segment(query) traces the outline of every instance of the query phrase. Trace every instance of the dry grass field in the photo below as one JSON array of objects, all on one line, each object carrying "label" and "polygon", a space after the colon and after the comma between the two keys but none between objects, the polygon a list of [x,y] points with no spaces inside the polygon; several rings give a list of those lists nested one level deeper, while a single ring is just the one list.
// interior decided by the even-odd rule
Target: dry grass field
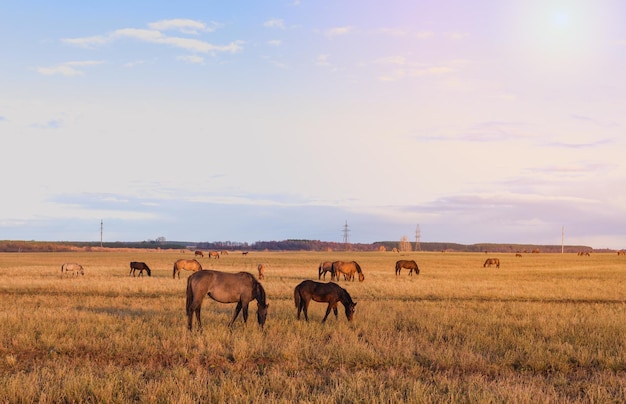
[{"label": "dry grass field", "polygon": [[[267,323],[262,331],[256,323],[256,302],[251,303],[249,324],[244,325],[241,316],[230,330],[227,325],[235,305],[219,304],[207,298],[202,310],[203,332],[187,330],[184,310],[186,279],[172,279],[172,263],[179,258],[192,258],[188,252],[115,252],[47,253],[0,253],[0,402],[18,403],[101,402],[156,402],[191,403],[202,402],[393,403],[397,402],[526,403],[626,403],[626,258],[611,254],[593,254],[588,258],[570,254],[526,254],[520,259],[511,254],[491,254],[501,259],[501,269],[482,267],[486,254],[444,253],[370,253],[251,252],[246,256],[235,252],[217,259],[198,258],[206,269],[256,272],[257,263],[267,263],[264,285],[270,305]],[[358,260],[366,277],[363,283],[339,281],[357,303],[355,321],[348,323],[340,306],[338,320],[331,314],[326,324],[320,324],[326,304],[312,303],[309,312],[311,322],[297,321],[292,289],[303,279],[316,279],[320,260]],[[399,259],[416,259],[421,270],[420,276],[395,275],[394,262]],[[129,261],[145,261],[153,270],[153,277],[129,277]],[[81,262],[86,274],[79,277],[63,276],[60,271],[62,262]]]}]

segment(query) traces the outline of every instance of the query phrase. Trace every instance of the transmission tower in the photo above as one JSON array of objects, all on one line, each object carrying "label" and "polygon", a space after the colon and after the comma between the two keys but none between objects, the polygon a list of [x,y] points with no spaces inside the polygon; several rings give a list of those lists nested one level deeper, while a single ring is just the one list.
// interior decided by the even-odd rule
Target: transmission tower
[{"label": "transmission tower", "polygon": [[421,251],[421,247],[420,243],[421,237],[420,225],[418,223],[417,225],[415,235],[415,251]]},{"label": "transmission tower", "polygon": [[350,231],[346,220],[345,224],[343,228],[343,242],[347,249],[347,246],[349,242],[349,233]]}]

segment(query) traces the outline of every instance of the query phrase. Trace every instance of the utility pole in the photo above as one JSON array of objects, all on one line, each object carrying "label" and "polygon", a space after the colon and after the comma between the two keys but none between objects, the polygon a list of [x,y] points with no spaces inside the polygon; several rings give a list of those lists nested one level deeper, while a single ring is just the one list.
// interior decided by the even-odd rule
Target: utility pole
[{"label": "utility pole", "polygon": [[420,243],[421,239],[421,235],[420,226],[421,225],[417,224],[415,235],[415,251],[421,251],[421,245]]},{"label": "utility pole", "polygon": [[101,223],[100,234],[101,238],[100,236],[100,246],[103,247],[103,221],[101,218]]},{"label": "utility pole", "polygon": [[343,230],[343,240],[344,246],[346,249],[346,250],[348,249],[349,237],[349,233],[350,231],[346,220]]},{"label": "utility pole", "polygon": [[561,252],[563,255],[564,251],[564,225],[562,225],[562,250]]}]

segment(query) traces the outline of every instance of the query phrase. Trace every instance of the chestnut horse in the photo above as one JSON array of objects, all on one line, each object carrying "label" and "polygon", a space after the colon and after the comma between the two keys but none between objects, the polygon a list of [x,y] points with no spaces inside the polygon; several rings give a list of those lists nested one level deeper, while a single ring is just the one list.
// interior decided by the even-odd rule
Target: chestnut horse
[{"label": "chestnut horse", "polygon": [[269,305],[266,301],[266,294],[260,282],[255,279],[253,275],[247,272],[230,273],[211,270],[201,270],[191,275],[187,280],[186,299],[186,312],[188,320],[188,329],[191,330],[194,312],[198,323],[198,328],[202,328],[200,313],[203,299],[207,295],[217,302],[224,303],[237,303],[234,314],[228,324],[230,328],[242,310],[244,323],[247,323],[248,315],[248,305],[253,300],[257,300],[257,321],[262,328],[266,320]]},{"label": "chestnut horse", "polygon": [[221,258],[220,257],[219,253],[216,251],[210,251],[208,254],[208,258],[211,259],[209,258],[215,257],[217,259]]},{"label": "chestnut horse", "polygon": [[194,256],[199,256],[204,257],[204,253],[202,251],[198,250],[197,249],[194,253]]},{"label": "chestnut horse", "polygon": [[333,263],[330,261],[323,261],[325,262],[321,262],[318,268],[318,280],[319,280],[323,277],[325,280],[326,272],[330,272],[331,276],[331,280],[335,280],[335,273],[333,269]]},{"label": "chestnut horse", "polygon": [[360,266],[356,261],[347,262],[339,261],[335,261],[332,265],[332,269],[335,275],[336,280],[340,280],[339,279],[340,272],[344,274],[344,280],[350,280],[354,281],[355,277],[355,273],[359,273],[359,281],[362,282],[365,278]]},{"label": "chestnut horse", "polygon": [[409,270],[409,275],[413,275],[412,274],[414,270],[416,275],[419,275],[420,271],[417,264],[414,260],[399,260],[396,262],[395,269],[396,275],[400,275],[401,269],[404,268]]},{"label": "chestnut horse", "polygon": [[136,262],[132,261],[134,262],[130,262],[130,268],[129,277],[132,273],[133,277],[135,276],[135,271],[139,269],[139,276],[143,276],[143,271],[145,270],[146,271],[148,276],[151,276],[151,270],[148,266],[148,265],[143,262]]},{"label": "chestnut horse", "polygon": [[500,260],[497,258],[488,258],[484,263],[483,267],[491,267],[492,265],[496,265],[496,268],[500,268]]},{"label": "chestnut horse", "polygon": [[260,280],[264,280],[264,277],[266,266],[265,264],[260,263],[257,268],[258,270],[258,279]]},{"label": "chestnut horse", "polygon": [[82,266],[82,265],[75,263],[64,263],[61,267],[61,272],[67,274],[72,271],[72,275],[84,275],[84,270]]},{"label": "chestnut horse", "polygon": [[202,270],[202,266],[198,261],[194,259],[190,260],[183,259],[179,259],[174,263],[173,268],[173,278],[176,278],[177,273],[180,280],[180,271],[184,269],[188,271],[197,271]]},{"label": "chestnut horse", "polygon": [[333,282],[325,283],[318,282],[311,280],[305,280],[296,286],[294,290],[294,302],[297,309],[297,318],[300,319],[301,312],[304,312],[305,319],[308,323],[308,307],[311,300],[318,302],[327,302],[328,304],[325,315],[322,321],[324,323],[332,309],[338,320],[338,312],[337,305],[340,301],[345,309],[345,313],[348,321],[352,321],[354,316],[356,304],[352,299],[348,292],[343,288]]}]

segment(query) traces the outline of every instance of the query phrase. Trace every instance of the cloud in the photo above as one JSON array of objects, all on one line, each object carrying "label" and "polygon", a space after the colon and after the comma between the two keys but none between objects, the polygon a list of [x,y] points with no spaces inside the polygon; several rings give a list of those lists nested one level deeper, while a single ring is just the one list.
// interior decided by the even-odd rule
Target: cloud
[{"label": "cloud", "polygon": [[83,70],[78,68],[87,67],[97,65],[105,63],[101,61],[70,61],[55,66],[45,67],[39,67],[35,69],[40,74],[49,76],[56,75],[60,75],[68,77],[80,76],[84,74]]},{"label": "cloud", "polygon": [[[207,53],[226,52],[235,53],[242,50],[243,41],[233,41],[225,45],[215,45],[199,39],[164,35],[163,30],[178,29],[185,33],[197,34],[200,29],[205,32],[212,30],[202,23],[191,20],[165,20],[159,22],[148,24],[151,29],[139,28],[125,28],[116,30],[106,35],[102,35],[78,38],[66,38],[61,41],[69,44],[86,47],[90,47],[99,46],[123,39],[132,39],[144,42],[153,43],[181,48],[191,52],[202,53]],[[154,26],[160,28],[155,30]]]},{"label": "cloud", "polygon": [[33,124],[31,126],[32,128],[43,129],[57,129],[62,127],[62,121],[58,120],[50,120],[42,124],[41,123]]},{"label": "cloud", "polygon": [[328,29],[324,32],[327,37],[333,37],[346,35],[354,31],[354,27],[352,26],[346,26],[342,27],[337,27]]},{"label": "cloud", "polygon": [[159,31],[176,30],[186,34],[197,34],[200,32],[212,32],[224,25],[216,22],[211,22],[209,26],[199,21],[188,19],[171,19],[169,20],[163,20],[147,24],[149,28]]},{"label": "cloud", "polygon": [[276,47],[281,45],[282,43],[282,41],[280,40],[269,40],[271,41],[267,41],[267,44],[271,46],[276,46]]},{"label": "cloud", "polygon": [[265,27],[272,28],[285,29],[284,20],[282,19],[271,19],[269,20],[264,22],[263,25]]},{"label": "cloud", "polygon": [[180,60],[188,63],[195,64],[204,64],[204,58],[200,56],[194,55],[188,55],[184,56],[179,56],[175,59]]}]

